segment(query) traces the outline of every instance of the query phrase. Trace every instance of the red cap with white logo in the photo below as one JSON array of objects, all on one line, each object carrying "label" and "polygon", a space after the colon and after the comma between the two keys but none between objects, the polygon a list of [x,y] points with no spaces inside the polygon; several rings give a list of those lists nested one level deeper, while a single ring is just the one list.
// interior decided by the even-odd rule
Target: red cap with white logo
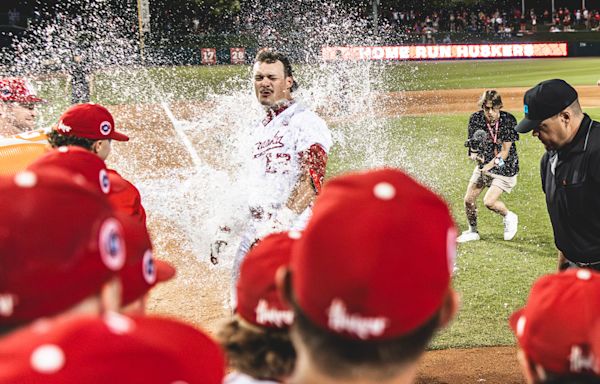
[{"label": "red cap with white logo", "polygon": [[292,231],[272,234],[266,237],[250,250],[244,259],[240,268],[240,275],[237,286],[237,296],[238,300],[236,311],[243,319],[254,325],[271,328],[287,328],[293,323],[293,312],[282,300],[277,288],[275,276],[278,269],[289,264],[291,248],[294,242],[301,236],[299,232]]},{"label": "red cap with white logo", "polygon": [[14,102],[29,103],[45,102],[46,101],[36,96],[32,86],[28,81],[23,78],[12,77],[10,78],[0,78],[0,100],[5,102],[10,101]]},{"label": "red cap with white logo", "polygon": [[118,213],[118,216],[123,225],[127,254],[127,260],[124,266],[120,272],[122,283],[122,305],[126,305],[136,300],[141,298],[153,287],[158,283],[167,281],[173,278],[176,272],[175,268],[167,262],[155,259],[153,256],[151,239],[145,225],[127,215]]},{"label": "red cap with white logo", "polygon": [[10,177],[0,177],[0,302],[0,325],[16,325],[25,323],[40,317],[53,315],[71,307],[90,295],[99,292],[102,286],[120,270],[125,262],[125,247],[121,222],[115,216],[107,198],[89,185],[76,182],[71,174],[53,167],[41,173],[25,171]]},{"label": "red cap with white logo", "polygon": [[401,336],[421,326],[439,310],[448,294],[456,250],[455,241],[456,229],[447,205],[440,197],[401,171],[393,169],[382,169],[342,176],[329,181],[316,201],[311,219],[292,251],[291,267],[293,292],[299,306],[310,320],[331,332],[352,339],[384,340]]},{"label": "red cap with white logo", "polygon": [[73,136],[97,140],[113,139],[119,141],[127,141],[130,139],[125,135],[115,131],[115,125],[113,117],[109,111],[104,107],[98,104],[92,103],[85,103],[72,106],[60,116],[58,124],[53,126],[53,130],[65,136]]},{"label": "red cap with white logo", "polygon": [[110,192],[110,182],[105,162],[98,156],[83,148],[74,146],[64,146],[51,151],[39,158],[28,166],[27,169],[36,172],[41,172],[48,167],[57,167],[70,173],[75,177],[79,177],[82,182],[88,182],[102,193],[106,194]]},{"label": "red cap with white logo", "polygon": [[155,317],[130,317],[110,312],[102,316],[62,316],[52,320],[41,320],[28,327],[5,336],[0,342],[0,384],[17,383],[41,383],[50,384],[81,383],[92,384],[117,383],[222,384],[225,370],[225,359],[217,344],[203,332],[187,324],[171,319]]},{"label": "red cap with white logo", "polygon": [[544,276],[536,281],[532,288],[526,305],[511,316],[509,323],[517,338],[519,345],[531,361],[556,374],[576,373],[600,375],[600,273],[587,269],[571,269],[560,273]]}]

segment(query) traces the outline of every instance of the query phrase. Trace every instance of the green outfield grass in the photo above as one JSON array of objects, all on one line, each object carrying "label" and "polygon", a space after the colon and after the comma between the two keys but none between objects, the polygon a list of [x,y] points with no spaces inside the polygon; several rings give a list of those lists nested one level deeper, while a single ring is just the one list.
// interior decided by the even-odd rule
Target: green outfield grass
[{"label": "green outfield grass", "polygon": [[[528,134],[518,142],[521,168],[517,186],[512,194],[502,196],[508,207],[519,215],[519,232],[513,241],[507,242],[502,239],[503,225],[500,217],[487,211],[479,199],[479,222],[482,240],[459,246],[454,286],[461,294],[463,303],[456,322],[434,340],[433,348],[471,347],[514,344],[514,340],[507,324],[507,317],[525,301],[532,282],[542,274],[554,271],[556,267],[556,252],[539,178],[539,159],[543,152],[543,146]],[[441,116],[408,117],[380,120],[385,128],[378,147],[385,147],[386,164],[402,167],[443,195],[449,203],[461,231],[467,226],[461,202],[474,165],[467,159],[464,144],[468,114],[450,114]],[[420,63],[412,62],[370,66],[371,75],[379,74],[385,81],[376,82],[377,90],[390,91],[406,90],[530,86],[545,79],[559,77],[575,85],[593,85],[600,77],[600,58],[580,59],[510,60],[506,61],[463,61]],[[248,90],[250,71],[249,66],[219,66],[213,67],[152,68],[130,72],[117,71],[97,73],[92,100],[107,104],[156,102],[163,100],[204,100],[208,94],[227,94],[234,90]],[[328,167],[329,176],[361,167],[376,151],[354,143],[334,146]],[[40,93],[51,102],[42,108],[43,122],[52,123],[68,103],[64,79],[44,82]],[[353,131],[361,128],[361,121],[334,125],[332,130],[346,132],[345,137],[358,137]],[[595,119],[600,119],[600,109],[587,110]],[[309,68],[300,66],[298,73],[300,78]],[[512,111],[519,120],[523,117],[520,111]],[[410,291],[397,294],[410,295]]]},{"label": "green outfield grass", "polygon": [[551,78],[561,78],[574,85],[595,85],[600,76],[600,58],[562,58],[556,59],[493,60],[489,61],[448,61],[419,63],[409,62],[398,65],[389,65],[385,71],[386,81],[382,89],[389,91],[410,90],[472,88],[530,87],[541,81]]},{"label": "green outfield grass", "polygon": [[[374,82],[374,89],[382,91],[422,90],[465,88],[532,86],[545,79],[560,77],[574,85],[594,85],[600,77],[600,58],[562,58],[560,59],[540,59],[471,61],[409,62],[392,62],[385,64],[372,63],[369,68],[371,77],[380,77],[383,81]],[[204,100],[209,94],[228,94],[236,90],[248,89],[251,74],[249,66],[224,65],[219,66],[155,67],[142,70],[106,70],[98,72],[95,76],[93,98],[108,104],[151,102],[167,100]],[[42,89],[44,95],[54,99],[69,100],[64,96],[66,88],[63,80],[57,80]],[[296,71],[302,84],[303,73],[313,68],[305,66],[297,66]]]}]

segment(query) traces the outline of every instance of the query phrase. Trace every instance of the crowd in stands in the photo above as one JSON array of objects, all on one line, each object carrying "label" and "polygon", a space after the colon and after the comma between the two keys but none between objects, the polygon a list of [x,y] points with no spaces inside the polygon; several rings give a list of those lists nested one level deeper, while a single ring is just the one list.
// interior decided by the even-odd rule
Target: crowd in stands
[{"label": "crowd in stands", "polygon": [[424,33],[428,31],[437,32],[496,33],[519,31],[524,32],[549,31],[597,30],[600,23],[600,11],[595,10],[559,8],[554,13],[547,9],[542,12],[531,9],[523,15],[520,9],[509,11],[497,9],[490,11],[468,9],[450,10],[442,10],[430,12],[422,12],[414,10],[402,11],[392,10],[385,14],[385,18],[391,29],[400,29],[406,33]]}]

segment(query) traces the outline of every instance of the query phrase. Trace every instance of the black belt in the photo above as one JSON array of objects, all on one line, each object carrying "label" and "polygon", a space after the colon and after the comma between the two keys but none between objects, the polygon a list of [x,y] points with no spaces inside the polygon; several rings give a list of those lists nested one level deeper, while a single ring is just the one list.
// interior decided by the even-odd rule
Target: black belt
[{"label": "black belt", "polygon": [[561,270],[571,268],[587,268],[600,271],[600,261],[591,262],[587,263],[581,262],[577,262],[568,260],[561,266]]}]

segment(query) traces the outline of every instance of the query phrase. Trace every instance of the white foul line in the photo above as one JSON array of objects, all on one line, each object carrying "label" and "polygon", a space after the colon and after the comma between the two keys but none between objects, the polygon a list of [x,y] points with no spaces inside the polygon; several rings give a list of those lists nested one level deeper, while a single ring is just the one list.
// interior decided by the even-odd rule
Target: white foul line
[{"label": "white foul line", "polygon": [[202,164],[201,160],[197,152],[193,146],[190,140],[178,123],[177,119],[174,116],[167,103],[163,101],[161,104],[167,116],[170,120],[176,133],[187,150],[193,162],[196,169],[200,168]]}]

